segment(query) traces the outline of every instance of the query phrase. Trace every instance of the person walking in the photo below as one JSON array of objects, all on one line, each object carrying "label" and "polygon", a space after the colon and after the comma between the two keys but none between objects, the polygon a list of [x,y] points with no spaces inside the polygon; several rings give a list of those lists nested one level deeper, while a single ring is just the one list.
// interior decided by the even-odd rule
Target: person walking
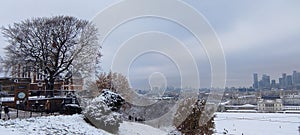
[{"label": "person walking", "polygon": [[51,104],[49,100],[47,100],[45,104],[45,110],[48,115],[51,111]]},{"label": "person walking", "polygon": [[2,116],[2,101],[0,101],[0,119],[2,119],[1,114]]},{"label": "person walking", "polygon": [[8,106],[6,106],[4,107],[5,117],[7,117],[8,121],[10,119],[9,110]]},{"label": "person walking", "polygon": [[39,108],[40,105],[38,100],[36,100],[34,104],[34,108],[36,112],[37,110],[38,112]]}]

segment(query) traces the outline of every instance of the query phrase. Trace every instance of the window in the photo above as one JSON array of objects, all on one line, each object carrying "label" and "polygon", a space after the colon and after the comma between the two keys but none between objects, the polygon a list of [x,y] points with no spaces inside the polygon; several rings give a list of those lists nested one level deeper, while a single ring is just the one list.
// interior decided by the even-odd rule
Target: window
[{"label": "window", "polygon": [[42,72],[42,70],[41,69],[37,69],[36,76],[36,80],[43,80],[44,78]]},{"label": "window", "polygon": [[22,74],[22,78],[29,78],[29,72],[27,67],[23,67],[21,72]]}]

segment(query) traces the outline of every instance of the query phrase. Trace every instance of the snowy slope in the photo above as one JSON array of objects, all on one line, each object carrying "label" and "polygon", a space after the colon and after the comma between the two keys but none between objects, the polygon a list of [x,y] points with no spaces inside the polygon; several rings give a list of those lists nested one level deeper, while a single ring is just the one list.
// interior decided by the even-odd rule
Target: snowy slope
[{"label": "snowy slope", "polygon": [[[64,134],[99,135],[111,135],[111,134],[100,129],[94,128],[96,127],[91,126],[83,120],[83,115],[74,115],[70,116],[51,116],[45,117],[47,116],[25,119],[21,119],[23,120],[18,119],[10,120],[6,121],[0,120],[0,135],[17,135],[21,134],[23,135],[58,134]],[[120,127],[119,135],[124,135],[162,135],[167,133],[153,127],[142,124],[131,122],[123,122]]]},{"label": "snowy slope", "polygon": [[[227,134],[234,135],[264,135],[268,134],[273,135],[295,135],[299,134],[298,127],[300,124],[300,114],[282,114],[270,113],[272,114],[264,113],[216,113],[217,117],[215,118],[216,128],[216,135],[220,135],[227,130]],[[91,126],[83,120],[83,115],[73,115],[71,116],[47,116],[25,119],[18,119],[10,120],[6,121],[0,120],[0,135],[20,135],[18,134],[26,135],[49,134],[73,134],[96,135],[112,135],[104,131]],[[146,125],[138,123],[130,122],[123,122],[120,127],[119,135],[166,135],[167,133],[159,129]]]},{"label": "snowy slope", "polygon": [[159,129],[155,128],[152,127],[147,125],[131,122],[123,122],[120,127],[120,131],[119,134],[122,135],[166,135],[167,133]]},{"label": "snowy slope", "polygon": [[0,125],[0,135],[6,135],[9,133],[10,135],[19,134],[33,135],[42,134],[81,134],[92,135],[96,134],[101,135],[107,135],[108,133],[102,130],[97,129],[91,126],[83,120],[83,116],[81,115],[74,115],[72,116],[51,116],[45,117],[47,116],[32,118],[25,119],[19,120],[21,119],[16,119],[5,121],[1,120]]}]

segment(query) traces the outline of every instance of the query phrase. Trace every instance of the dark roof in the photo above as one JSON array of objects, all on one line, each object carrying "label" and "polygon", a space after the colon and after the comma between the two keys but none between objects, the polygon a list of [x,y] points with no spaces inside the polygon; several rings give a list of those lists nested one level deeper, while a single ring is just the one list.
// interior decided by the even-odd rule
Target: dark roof
[{"label": "dark roof", "polygon": [[262,96],[262,100],[263,99],[271,100],[280,99],[280,96],[278,95],[274,95],[270,96]]}]

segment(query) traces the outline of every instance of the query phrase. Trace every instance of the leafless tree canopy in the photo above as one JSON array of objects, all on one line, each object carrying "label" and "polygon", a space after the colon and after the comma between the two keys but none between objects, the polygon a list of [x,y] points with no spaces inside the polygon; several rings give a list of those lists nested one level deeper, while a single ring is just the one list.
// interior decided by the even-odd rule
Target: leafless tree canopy
[{"label": "leafless tree canopy", "polygon": [[[179,104],[177,111],[175,115],[173,123],[177,130],[181,132],[182,134],[187,135],[213,135],[215,126],[214,121],[214,116],[210,117],[206,115],[208,114],[212,114],[214,113],[210,110],[209,109],[210,113],[205,111],[205,106],[206,102],[204,101],[199,101],[198,99],[194,98],[188,98],[180,101]],[[206,121],[204,125],[200,125],[199,121],[203,120],[206,119],[209,121]]]},{"label": "leafless tree canopy", "polygon": [[126,77],[120,73],[112,73],[111,71],[108,73],[102,73],[99,75],[98,76],[98,80],[96,80],[96,83],[99,90],[102,91],[104,89],[109,89],[114,92],[119,93],[119,94],[123,92],[120,91],[128,91],[130,88],[128,81]]},{"label": "leafless tree canopy", "polygon": [[15,23],[7,27],[2,27],[2,32],[9,44],[5,49],[6,51],[6,56],[4,60],[6,67],[12,67],[15,65],[20,65],[30,67],[28,70],[41,70],[45,77],[45,81],[49,84],[48,89],[53,89],[54,82],[58,77],[67,78],[73,75],[69,73],[79,73],[87,77],[95,67],[95,64],[101,56],[99,51],[100,47],[98,43],[97,32],[96,27],[85,20],[81,20],[74,17],[66,16],[56,16],[48,18],[47,17],[28,19],[19,23]]}]

